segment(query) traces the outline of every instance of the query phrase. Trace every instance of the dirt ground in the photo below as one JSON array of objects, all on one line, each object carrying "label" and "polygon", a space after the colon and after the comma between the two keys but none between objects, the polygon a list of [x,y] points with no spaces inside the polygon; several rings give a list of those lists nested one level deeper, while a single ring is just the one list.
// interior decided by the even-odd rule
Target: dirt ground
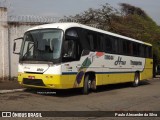
[{"label": "dirt ground", "polygon": [[0,81],[0,90],[6,90],[19,89],[23,88],[23,87],[19,85],[17,80],[6,80],[4,81]]}]

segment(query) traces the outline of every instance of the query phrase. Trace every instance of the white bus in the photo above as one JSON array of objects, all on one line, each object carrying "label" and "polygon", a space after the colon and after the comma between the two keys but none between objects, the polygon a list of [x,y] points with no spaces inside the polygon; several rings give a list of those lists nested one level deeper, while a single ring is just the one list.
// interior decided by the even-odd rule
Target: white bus
[{"label": "white bus", "polygon": [[[120,35],[84,25],[77,23],[52,23],[54,24],[49,24],[37,26],[30,29],[25,33],[23,38],[17,38],[23,40],[20,53],[18,69],[18,82],[22,85],[28,87],[46,88],[55,89],[63,89],[78,88],[82,88],[84,94],[88,93],[90,89],[96,89],[96,86],[128,82],[132,82],[134,86],[138,86],[140,81],[145,79],[152,78],[153,65],[152,52],[152,45],[144,42]],[[14,45],[14,52],[16,47],[16,38]]]}]

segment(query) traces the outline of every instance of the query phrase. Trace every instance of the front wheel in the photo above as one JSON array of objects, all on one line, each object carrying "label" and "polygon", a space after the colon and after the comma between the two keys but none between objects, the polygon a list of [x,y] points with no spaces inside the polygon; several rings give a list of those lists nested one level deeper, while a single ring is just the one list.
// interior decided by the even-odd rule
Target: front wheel
[{"label": "front wheel", "polygon": [[93,82],[89,79],[89,75],[85,76],[82,92],[84,94],[88,94],[91,88],[91,83]]},{"label": "front wheel", "polygon": [[135,73],[134,82],[133,83],[133,87],[137,87],[139,85],[140,79],[139,73]]}]

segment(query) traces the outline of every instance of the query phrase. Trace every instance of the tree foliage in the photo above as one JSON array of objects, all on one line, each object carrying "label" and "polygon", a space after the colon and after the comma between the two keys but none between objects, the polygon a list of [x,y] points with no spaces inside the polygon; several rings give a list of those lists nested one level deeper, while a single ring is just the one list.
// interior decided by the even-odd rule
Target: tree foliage
[{"label": "tree foliage", "polygon": [[154,58],[156,58],[155,60],[156,64],[158,61],[160,64],[160,26],[159,26],[154,22],[150,16],[148,16],[146,12],[140,8],[138,7],[133,6],[129,4],[123,3],[119,4],[120,8],[119,10],[116,9],[111,6],[107,3],[106,4],[97,9],[93,9],[91,8],[87,10],[82,13],[78,14],[74,16],[64,17],[67,19],[73,19],[83,24],[93,24],[99,28],[105,30],[113,32],[136,39],[153,44]]},{"label": "tree foliage", "polygon": [[148,17],[149,16],[145,13],[146,12],[141,9],[141,8],[133,6],[129,4],[125,3],[121,3],[119,4],[121,7],[121,11],[125,16],[132,15],[136,14],[137,15],[144,17]]},{"label": "tree foliage", "polygon": [[108,30],[112,20],[112,17],[119,14],[118,10],[114,8],[107,3],[105,5],[101,5],[101,8],[97,9],[94,9],[90,8],[82,13],[78,14],[74,15],[76,16],[72,16],[66,17],[65,15],[65,19],[68,19],[66,20],[71,19],[77,21],[83,24],[94,25],[99,27],[97,28]]}]

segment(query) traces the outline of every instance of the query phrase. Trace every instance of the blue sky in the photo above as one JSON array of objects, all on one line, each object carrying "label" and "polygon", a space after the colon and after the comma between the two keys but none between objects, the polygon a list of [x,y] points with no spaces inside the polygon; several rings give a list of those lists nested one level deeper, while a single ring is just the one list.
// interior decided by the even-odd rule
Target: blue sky
[{"label": "blue sky", "polygon": [[[160,0],[8,0],[11,4],[10,10],[11,8],[11,13],[15,15],[28,15],[47,16],[52,16],[59,17],[73,15],[80,13],[89,8],[99,8],[101,4],[102,5],[106,3],[108,3],[112,6],[118,8],[118,4],[121,3],[128,3],[139,7],[146,11],[149,16],[151,16],[160,26],[160,12],[159,14],[160,8]],[[5,0],[0,0],[0,1],[4,1]]]}]

